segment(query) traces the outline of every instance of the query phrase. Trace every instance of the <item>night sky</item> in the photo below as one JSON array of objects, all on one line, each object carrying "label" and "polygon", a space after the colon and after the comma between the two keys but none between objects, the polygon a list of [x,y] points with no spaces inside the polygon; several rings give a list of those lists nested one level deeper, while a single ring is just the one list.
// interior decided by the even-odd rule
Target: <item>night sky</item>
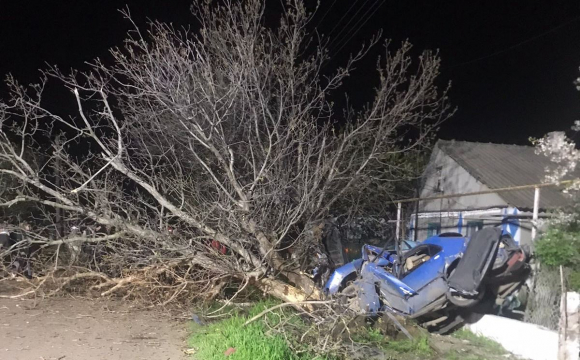
[{"label": "night sky", "polygon": [[[564,0],[483,1],[479,0],[411,1],[396,0],[322,0],[322,4],[315,16],[312,27],[336,40],[331,46],[332,65],[343,63],[350,52],[356,51],[362,42],[382,28],[384,37],[393,39],[393,46],[408,38],[417,49],[439,49],[443,62],[441,82],[452,81],[451,102],[459,108],[457,114],[441,127],[440,138],[501,143],[528,144],[528,137],[538,137],[550,131],[568,129],[576,119],[580,119],[580,92],[576,91],[573,82],[580,74],[580,1]],[[56,64],[62,69],[83,67],[83,62],[98,57],[107,58],[108,48],[121,44],[130,25],[116,10],[128,4],[135,21],[143,27],[149,18],[186,26],[194,19],[189,12],[190,0],[100,0],[39,0],[2,1],[0,9],[0,75],[11,73],[23,83],[36,82],[45,63]],[[376,56],[384,51],[377,46],[349,80],[345,89],[357,106],[373,99],[369,87],[376,79],[374,68]],[[280,8],[280,0],[267,0],[268,16],[273,17]],[[0,95],[5,96],[5,86]]]}]

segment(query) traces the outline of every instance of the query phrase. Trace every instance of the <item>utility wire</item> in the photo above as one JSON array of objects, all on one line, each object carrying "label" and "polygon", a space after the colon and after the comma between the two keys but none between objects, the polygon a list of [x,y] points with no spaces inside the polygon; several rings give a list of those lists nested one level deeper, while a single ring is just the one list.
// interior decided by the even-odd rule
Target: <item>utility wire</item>
[{"label": "utility wire", "polygon": [[350,12],[353,8],[358,2],[360,0],[354,0],[350,7],[349,8],[342,16],[334,26],[328,34],[329,38],[331,36],[341,23],[344,19]]},{"label": "utility wire", "polygon": [[513,49],[536,40],[548,34],[558,30],[563,27],[567,26],[567,25],[580,19],[580,16],[578,16],[568,21],[553,28],[535,36],[527,39],[509,47],[503,49],[490,54],[461,63],[448,67],[453,68],[469,64],[476,62],[496,56],[512,50]]},{"label": "utility wire", "polygon": [[371,0],[365,0],[365,1],[358,9],[350,18],[349,20],[331,42],[329,45],[329,49],[336,42],[340,43],[340,36],[344,31],[348,29],[349,24],[355,19],[359,12],[365,8],[365,5]]},{"label": "utility wire", "polygon": [[329,12],[335,4],[337,0],[334,0],[332,4],[330,6],[326,11],[322,17],[318,22],[316,26],[316,28],[321,25],[324,20]]},{"label": "utility wire", "polygon": [[[340,47],[336,52],[337,53],[345,47],[349,42],[362,28],[372,17],[380,7],[384,4],[385,0],[376,0],[360,19],[354,26],[357,26],[363,19],[364,21]],[[372,8],[376,6],[376,7],[369,16],[366,16],[372,9]]]}]

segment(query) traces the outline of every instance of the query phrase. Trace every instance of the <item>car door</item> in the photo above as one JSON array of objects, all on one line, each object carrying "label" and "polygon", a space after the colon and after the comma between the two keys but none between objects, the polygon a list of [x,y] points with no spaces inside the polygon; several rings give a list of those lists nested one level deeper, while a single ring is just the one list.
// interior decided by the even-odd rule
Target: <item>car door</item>
[{"label": "car door", "polygon": [[404,256],[403,261],[417,254],[426,254],[430,258],[406,273],[401,274],[401,280],[408,286],[419,292],[426,286],[438,277],[442,276],[445,270],[445,260],[442,254],[442,248],[439,246],[431,244],[423,244],[414,248]]},{"label": "car door", "polygon": [[463,296],[473,296],[477,295],[481,283],[490,268],[498,250],[501,234],[501,229],[492,227],[487,227],[475,233],[468,243],[464,253],[455,270],[448,278],[448,285],[451,290]]},{"label": "car door", "polygon": [[369,284],[373,284],[373,290],[375,285],[378,285],[378,290],[384,306],[406,314],[411,314],[412,309],[407,300],[417,294],[413,289],[408,286],[384,268],[373,262],[369,262],[364,265],[361,274],[362,280]]}]

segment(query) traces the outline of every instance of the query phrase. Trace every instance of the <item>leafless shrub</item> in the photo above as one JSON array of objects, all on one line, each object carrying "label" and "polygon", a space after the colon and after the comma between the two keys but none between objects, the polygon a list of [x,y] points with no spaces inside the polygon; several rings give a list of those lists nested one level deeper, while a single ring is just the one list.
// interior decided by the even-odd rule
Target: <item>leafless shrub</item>
[{"label": "leafless shrub", "polygon": [[[9,76],[7,83],[12,95],[0,105],[0,175],[14,183],[9,192],[1,192],[1,206],[9,208],[22,203],[35,204],[43,217],[30,234],[30,241],[38,247],[57,249],[66,245],[73,252],[92,254],[93,259],[73,259],[93,273],[97,288],[105,295],[133,284],[157,285],[172,295],[191,283],[206,291],[210,282],[234,278],[249,281],[285,301],[301,301],[319,296],[311,280],[300,272],[298,262],[281,256],[291,246],[298,258],[310,256],[318,241],[306,231],[337,207],[390,197],[389,183],[401,178],[400,157],[424,146],[436,127],[450,115],[446,94],[435,86],[441,60],[433,52],[425,52],[414,63],[408,42],[395,51],[387,41],[383,58],[376,64],[379,80],[374,99],[363,110],[342,109],[348,118],[339,125],[330,96],[340,91],[342,83],[369,47],[364,48],[330,76],[321,76],[329,57],[323,46],[314,47],[306,29],[310,18],[301,0],[289,0],[275,30],[265,27],[263,20],[265,1],[249,0],[218,5],[198,1],[192,9],[201,26],[198,32],[178,30],[167,24],[152,23],[146,35],[135,26],[123,48],[112,49],[112,66],[95,59],[89,72],[64,74],[55,67],[46,72],[41,84],[26,89]],[[42,101],[45,82],[53,77],[69,89],[78,109],[72,114],[56,114]],[[63,230],[78,222],[99,229],[73,234]],[[228,248],[227,255],[211,246],[212,240]],[[365,187],[375,184],[380,191],[369,196]],[[160,274],[171,274],[172,280],[160,281]]]}]

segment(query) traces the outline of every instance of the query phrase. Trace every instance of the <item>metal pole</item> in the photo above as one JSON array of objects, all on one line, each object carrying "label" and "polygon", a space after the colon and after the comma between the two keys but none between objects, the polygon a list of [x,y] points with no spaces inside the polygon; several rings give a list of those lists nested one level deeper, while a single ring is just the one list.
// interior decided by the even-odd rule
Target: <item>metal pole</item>
[{"label": "metal pole", "polygon": [[532,241],[535,240],[537,233],[537,226],[539,207],[540,193],[540,189],[541,188],[537,187],[535,188],[534,197],[533,215],[532,220],[532,228],[531,235]]},{"label": "metal pole", "polygon": [[[419,219],[419,201],[418,199],[415,203],[415,208],[414,235],[414,239],[412,240],[417,241],[418,239]],[[419,199],[420,197],[420,181],[418,178],[416,186],[416,198]]]},{"label": "metal pole", "polygon": [[397,217],[396,228],[395,245],[396,259],[396,263],[394,267],[395,271],[395,275],[396,273],[398,275],[401,268],[400,266],[400,262],[402,258],[402,256],[400,244],[400,234],[401,220],[401,216],[402,204],[398,202],[397,207]]},{"label": "metal pole", "polygon": [[399,242],[401,229],[401,215],[402,205],[403,204],[399,203],[397,205],[397,213],[396,232],[396,237],[397,243]]},{"label": "metal pole", "polygon": [[416,201],[415,212],[415,216],[414,235],[414,241],[416,241],[418,240],[419,222],[419,200]]}]

